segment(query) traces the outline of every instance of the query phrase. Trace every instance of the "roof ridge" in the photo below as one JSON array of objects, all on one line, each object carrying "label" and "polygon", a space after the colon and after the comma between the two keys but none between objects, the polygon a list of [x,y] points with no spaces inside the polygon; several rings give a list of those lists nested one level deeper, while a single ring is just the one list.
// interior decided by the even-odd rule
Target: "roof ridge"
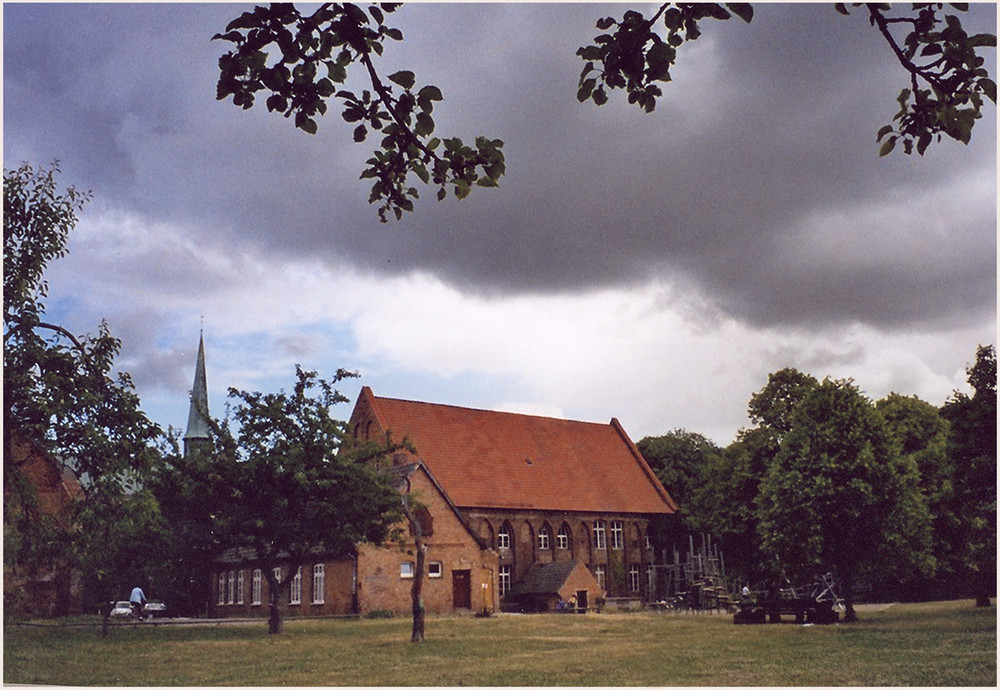
[{"label": "roof ridge", "polygon": [[486,413],[490,414],[505,415],[570,423],[592,425],[604,427],[609,426],[613,422],[599,422],[575,419],[564,417],[555,417],[548,415],[473,407],[448,403],[431,402],[384,396],[377,396],[372,393],[372,399],[377,400],[435,407]]}]

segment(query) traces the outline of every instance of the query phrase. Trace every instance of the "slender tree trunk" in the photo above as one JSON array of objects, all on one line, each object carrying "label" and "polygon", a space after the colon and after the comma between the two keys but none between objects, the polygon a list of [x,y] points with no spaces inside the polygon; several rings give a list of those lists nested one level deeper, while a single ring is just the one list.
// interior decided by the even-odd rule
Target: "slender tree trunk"
[{"label": "slender tree trunk", "polygon": [[411,637],[411,642],[420,642],[424,640],[426,611],[422,596],[422,590],[425,561],[425,548],[421,540],[418,536],[416,547],[416,565],[411,593],[413,621]]},{"label": "slender tree trunk", "polygon": [[411,642],[420,642],[424,640],[426,610],[422,597],[422,591],[426,549],[422,537],[422,526],[409,505],[407,497],[404,493],[402,501],[403,511],[413,531],[416,555],[416,561],[413,582],[411,588],[412,616],[412,623]]}]

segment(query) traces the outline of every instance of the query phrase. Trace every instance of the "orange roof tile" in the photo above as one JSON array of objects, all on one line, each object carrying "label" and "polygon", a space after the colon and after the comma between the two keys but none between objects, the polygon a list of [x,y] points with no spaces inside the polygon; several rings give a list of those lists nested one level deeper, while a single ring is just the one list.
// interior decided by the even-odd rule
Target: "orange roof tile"
[{"label": "orange roof tile", "polygon": [[418,457],[431,471],[457,506],[464,508],[474,507],[622,513],[672,513],[677,506],[656,478],[615,418],[609,425],[377,397],[365,386],[357,404],[368,406],[383,431],[390,431],[396,441],[408,436],[417,449]]}]

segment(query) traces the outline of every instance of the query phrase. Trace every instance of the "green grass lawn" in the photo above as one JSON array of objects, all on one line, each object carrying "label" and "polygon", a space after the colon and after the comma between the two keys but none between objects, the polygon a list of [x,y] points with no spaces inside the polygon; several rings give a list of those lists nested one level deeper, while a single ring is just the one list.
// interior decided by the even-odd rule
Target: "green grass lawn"
[{"label": "green grass lawn", "polygon": [[138,625],[114,627],[104,640],[98,627],[32,627],[8,625],[4,630],[4,682],[56,685],[256,685],[368,685],[391,686],[418,685],[602,685],[877,685],[996,686],[997,680],[996,608],[977,609],[967,601],[897,605],[880,612],[860,612],[857,624],[824,626],[771,625],[735,626],[730,615],[626,614],[495,616],[491,618],[429,617],[425,643],[410,644],[408,619],[370,620],[287,620],[283,634],[269,637],[265,624],[184,627]]}]

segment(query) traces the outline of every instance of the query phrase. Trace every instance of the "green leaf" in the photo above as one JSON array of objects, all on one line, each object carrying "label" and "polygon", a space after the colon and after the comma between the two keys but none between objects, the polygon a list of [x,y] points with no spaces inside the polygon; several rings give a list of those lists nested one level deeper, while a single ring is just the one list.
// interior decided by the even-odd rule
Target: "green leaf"
[{"label": "green leaf", "polygon": [[417,114],[415,127],[414,128],[414,133],[418,136],[424,137],[429,135],[434,131],[435,125],[431,116],[424,112],[422,112]]},{"label": "green leaf", "polygon": [[346,80],[347,76],[346,68],[342,65],[332,61],[327,62],[328,74],[329,79],[337,83],[342,83]]},{"label": "green leaf", "polygon": [[437,86],[431,85],[426,85],[419,90],[418,95],[418,100],[439,101],[443,101],[443,95],[441,91]]},{"label": "green leaf", "polygon": [[893,131],[893,125],[885,125],[878,131],[877,135],[876,140],[879,141],[887,134]]},{"label": "green leaf", "polygon": [[897,137],[893,136],[885,140],[879,149],[879,157],[883,157],[887,155],[894,149],[896,142]]},{"label": "green leaf", "polygon": [[354,131],[353,137],[355,142],[359,143],[364,141],[367,135],[367,129],[364,124],[360,124]]},{"label": "green leaf", "polygon": [[710,3],[703,6],[708,15],[717,20],[728,20],[731,16],[729,12],[719,4]]},{"label": "green leaf", "polygon": [[982,34],[977,34],[968,39],[967,44],[973,47],[996,47],[997,43],[996,35],[984,33]]},{"label": "green leaf", "polygon": [[671,31],[675,31],[680,29],[682,22],[681,12],[676,8],[672,7],[665,12],[663,17],[664,25]]},{"label": "green leaf", "polygon": [[608,100],[608,96],[606,92],[603,87],[598,87],[593,93],[592,97],[595,104],[600,105],[605,104]]},{"label": "green leaf", "polygon": [[403,41],[403,36],[402,32],[398,29],[394,28],[390,28],[386,30],[386,36],[396,41]]},{"label": "green leaf", "polygon": [[996,91],[997,87],[995,82],[991,79],[987,78],[983,78],[977,81],[978,86],[979,86],[990,100],[996,103]]},{"label": "green leaf", "polygon": [[287,105],[286,100],[279,94],[273,94],[267,99],[266,104],[269,111],[275,111],[284,112]]},{"label": "green leaf", "polygon": [[415,82],[415,76],[413,72],[404,70],[393,73],[387,77],[389,80],[408,90],[412,88]]},{"label": "green leaf", "polygon": [[849,11],[847,8],[845,3],[834,3],[834,7],[837,12],[845,16],[849,16]]},{"label": "green leaf", "polygon": [[577,100],[581,103],[589,99],[596,85],[596,79],[591,78],[584,81],[578,90],[577,95]]},{"label": "green leaf", "polygon": [[746,23],[751,23],[754,11],[752,5],[748,3],[727,3],[726,6],[729,10],[735,14]]}]

